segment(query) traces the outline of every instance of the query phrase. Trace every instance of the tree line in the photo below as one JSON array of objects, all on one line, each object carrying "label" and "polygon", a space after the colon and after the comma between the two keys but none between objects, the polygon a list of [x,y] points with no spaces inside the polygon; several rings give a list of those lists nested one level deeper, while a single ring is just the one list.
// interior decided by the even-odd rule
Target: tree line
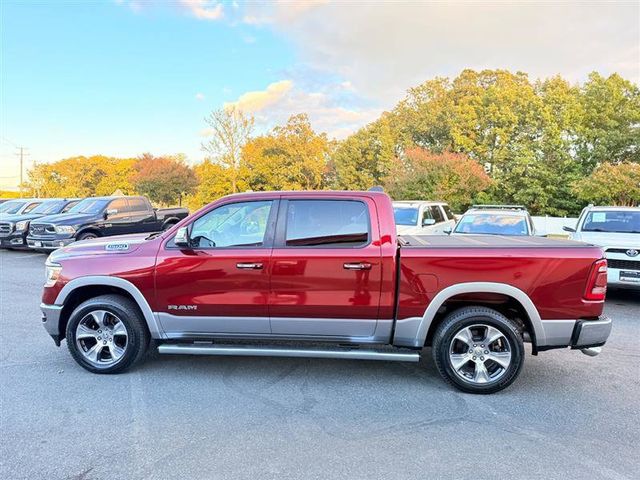
[{"label": "tree line", "polygon": [[306,114],[293,115],[282,125],[256,136],[253,117],[235,109],[220,109],[205,118],[211,135],[202,146],[208,158],[190,167],[183,155],[155,157],[147,153],[137,158],[76,157],[34,167],[29,173],[29,189],[40,196],[83,196],[111,194],[116,188],[124,192],[146,194],[153,200],[164,205],[182,200],[195,209],[223,195],[244,190],[363,189],[382,184],[394,199],[444,200],[460,211],[475,202],[525,204],[534,214],[575,215],[587,203],[630,205],[640,203],[640,91],[637,85],[616,74],[605,77],[593,72],[584,84],[572,84],[559,76],[531,82],[526,74],[502,70],[464,71],[455,78],[435,78],[409,90],[396,107],[342,141],[330,140],[325,133],[314,131]]}]

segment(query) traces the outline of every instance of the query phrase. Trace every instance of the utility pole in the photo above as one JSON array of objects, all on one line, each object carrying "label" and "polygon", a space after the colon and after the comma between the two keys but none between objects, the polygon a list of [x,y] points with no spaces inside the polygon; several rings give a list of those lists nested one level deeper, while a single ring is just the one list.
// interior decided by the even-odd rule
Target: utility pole
[{"label": "utility pole", "polygon": [[21,199],[23,195],[23,173],[24,155],[28,156],[29,154],[23,151],[27,149],[24,147],[16,147],[19,148],[19,153],[14,154],[20,158],[20,181],[19,185],[20,197]]}]

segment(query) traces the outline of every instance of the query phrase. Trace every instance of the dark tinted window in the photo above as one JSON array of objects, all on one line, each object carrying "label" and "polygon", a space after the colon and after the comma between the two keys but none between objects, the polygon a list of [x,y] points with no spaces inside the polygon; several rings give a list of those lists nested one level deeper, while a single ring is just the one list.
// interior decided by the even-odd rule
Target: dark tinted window
[{"label": "dark tinted window", "polygon": [[128,199],[129,205],[129,210],[133,212],[143,212],[148,210],[148,207],[146,203],[143,199],[139,198],[130,198]]},{"label": "dark tinted window", "polygon": [[69,211],[72,208],[80,202],[77,200],[75,201],[70,202],[62,209],[61,213],[65,213]]},{"label": "dark tinted window", "polygon": [[453,213],[448,205],[444,205],[443,208],[449,220],[453,220],[455,218]]},{"label": "dark tinted window", "polygon": [[347,200],[292,200],[288,203],[286,234],[286,246],[293,246],[357,247],[366,245],[369,240],[369,223],[367,207],[363,202]]},{"label": "dark tinted window", "polygon": [[117,210],[118,213],[123,213],[127,211],[128,211],[128,207],[126,199],[122,198],[111,201],[108,207],[108,210]]},{"label": "dark tinted window", "polygon": [[443,216],[442,212],[438,206],[432,206],[431,209],[433,214],[433,218],[435,219],[437,223],[444,222],[445,220],[444,216]]}]

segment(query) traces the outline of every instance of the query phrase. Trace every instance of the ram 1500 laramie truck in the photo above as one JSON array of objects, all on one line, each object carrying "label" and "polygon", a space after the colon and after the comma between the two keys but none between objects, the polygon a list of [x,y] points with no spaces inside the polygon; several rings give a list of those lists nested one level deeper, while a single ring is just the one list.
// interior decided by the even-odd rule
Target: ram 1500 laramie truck
[{"label": "ram 1500 laramie truck", "polygon": [[142,359],[152,338],[160,353],[175,354],[313,357],[418,362],[423,348],[430,345],[434,362],[444,378],[463,391],[479,393],[497,392],[512,383],[522,368],[525,355],[524,342],[531,342],[533,354],[549,349],[570,347],[594,355],[610,336],[611,320],[602,314],[606,288],[606,263],[601,248],[575,242],[532,237],[464,236],[397,237],[390,197],[380,192],[322,192],[246,193],[218,199],[165,232],[85,241],[58,250],[48,257],[42,305],[44,327],[59,346],[64,337],[73,358],[84,368],[95,373],[119,373]]},{"label": "ram 1500 laramie truck", "polygon": [[146,197],[127,196],[86,198],[65,213],[47,216],[31,222],[27,239],[27,243],[30,248],[37,250],[53,250],[70,244],[76,241],[123,234],[153,232],[164,230],[169,228],[188,215],[188,210],[184,208],[176,208],[154,209]]}]

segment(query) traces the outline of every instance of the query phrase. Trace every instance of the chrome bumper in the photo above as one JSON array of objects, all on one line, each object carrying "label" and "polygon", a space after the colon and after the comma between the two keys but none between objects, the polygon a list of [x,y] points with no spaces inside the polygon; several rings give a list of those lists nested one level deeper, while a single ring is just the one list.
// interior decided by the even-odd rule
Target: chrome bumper
[{"label": "chrome bumper", "polygon": [[611,332],[612,326],[612,319],[606,316],[602,316],[597,320],[583,320],[577,321],[573,331],[571,348],[583,349],[591,347],[600,347],[606,342]]},{"label": "chrome bumper", "polygon": [[42,312],[42,321],[45,329],[53,339],[57,346],[60,346],[60,337],[59,324],[61,313],[63,306],[55,305],[51,305],[40,303],[40,308]]}]

